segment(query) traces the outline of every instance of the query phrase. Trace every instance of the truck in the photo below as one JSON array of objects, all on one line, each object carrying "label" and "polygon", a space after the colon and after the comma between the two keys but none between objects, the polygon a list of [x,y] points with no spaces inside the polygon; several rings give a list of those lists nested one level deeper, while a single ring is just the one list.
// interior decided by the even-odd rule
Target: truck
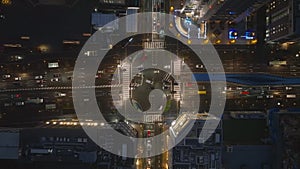
[{"label": "truck", "polygon": [[286,66],[287,65],[287,61],[273,60],[275,61],[270,61],[269,64],[271,66]]},{"label": "truck", "polygon": [[199,90],[198,93],[200,95],[206,95],[207,91],[206,93],[206,90]]},{"label": "truck", "polygon": [[296,98],[296,95],[294,94],[287,94],[286,97],[288,99]]},{"label": "truck", "polygon": [[51,154],[53,151],[53,149],[47,149],[35,148],[31,148],[30,151],[31,154]]},{"label": "truck", "polygon": [[28,98],[26,102],[27,103],[29,103],[40,104],[44,102],[44,99],[42,98]]},{"label": "truck", "polygon": [[45,107],[46,110],[52,110],[56,109],[56,104],[54,103],[52,104],[46,104]]}]

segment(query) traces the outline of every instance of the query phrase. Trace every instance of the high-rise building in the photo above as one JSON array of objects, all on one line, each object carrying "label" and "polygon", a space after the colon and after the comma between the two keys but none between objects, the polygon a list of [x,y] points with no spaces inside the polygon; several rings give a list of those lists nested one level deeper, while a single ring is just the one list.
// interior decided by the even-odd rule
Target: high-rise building
[{"label": "high-rise building", "polygon": [[268,3],[266,11],[266,35],[265,40],[268,42],[276,41],[279,42],[293,42],[299,40],[300,36],[300,1],[298,0],[272,0]]},{"label": "high-rise building", "polygon": [[[174,147],[169,155],[170,155],[169,159],[171,159],[172,163],[171,165],[173,169],[188,168],[201,168],[218,169],[222,168],[221,161],[222,161],[221,157],[222,137],[223,137],[222,132],[222,123],[219,123],[216,129],[204,127],[206,120],[212,121],[216,119],[210,119],[204,116],[198,116],[191,130],[183,140],[179,144]],[[209,140],[204,140],[200,134],[200,133],[204,133],[204,135],[210,135]]]}]

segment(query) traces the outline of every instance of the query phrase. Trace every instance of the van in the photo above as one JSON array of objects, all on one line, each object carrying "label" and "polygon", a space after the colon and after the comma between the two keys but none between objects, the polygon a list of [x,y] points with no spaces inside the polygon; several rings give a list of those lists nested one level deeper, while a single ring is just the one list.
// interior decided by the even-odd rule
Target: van
[{"label": "van", "polygon": [[149,84],[153,85],[153,81],[146,79],[145,82]]}]

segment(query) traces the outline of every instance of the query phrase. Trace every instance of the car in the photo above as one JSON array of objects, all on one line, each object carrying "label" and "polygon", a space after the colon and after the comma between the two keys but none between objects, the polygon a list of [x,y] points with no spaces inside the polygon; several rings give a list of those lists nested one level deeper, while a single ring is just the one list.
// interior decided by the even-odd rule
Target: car
[{"label": "car", "polygon": [[13,85],[16,86],[20,87],[21,85],[21,83],[19,82],[13,82]]},{"label": "car", "polygon": [[263,99],[263,96],[259,95],[258,97],[257,95],[257,99]]},{"label": "car", "polygon": [[55,78],[57,78],[61,76],[61,74],[59,73],[54,73],[53,76]]},{"label": "car", "polygon": [[58,92],[56,94],[57,97],[65,97],[66,95],[66,93]]},{"label": "car", "polygon": [[10,74],[6,74],[2,76],[4,80],[5,79],[8,79],[12,76]]},{"label": "car", "polygon": [[203,69],[204,67],[205,66],[201,64],[197,64],[195,67],[198,69]]},{"label": "car", "polygon": [[166,65],[165,64],[164,69],[170,69],[172,67],[170,65]]},{"label": "car", "polygon": [[48,85],[40,84],[37,86],[42,87],[46,87]]},{"label": "car", "polygon": [[43,79],[43,76],[41,75],[37,75],[39,76],[35,76],[35,78],[36,80]]},{"label": "car", "polygon": [[226,149],[227,152],[233,152],[233,147],[231,146],[227,146]]},{"label": "car", "polygon": [[5,19],[5,15],[4,14],[0,14],[0,19],[4,20]]},{"label": "car", "polygon": [[292,90],[293,88],[289,86],[286,86],[286,90]]},{"label": "car", "polygon": [[147,143],[147,150],[150,151],[152,147],[151,143]]},{"label": "car", "polygon": [[148,165],[151,165],[151,159],[149,157],[147,160]]},{"label": "car", "polygon": [[24,106],[25,104],[26,103],[22,101],[20,102],[16,102],[15,105],[18,106]]},{"label": "car", "polygon": [[122,48],[124,48],[128,46],[131,41],[132,43],[133,39],[134,38],[130,38],[127,43],[122,46]]},{"label": "car", "polygon": [[146,79],[145,82],[149,84],[153,85],[153,81]]},{"label": "car", "polygon": [[59,82],[59,78],[55,77],[57,78],[53,78],[52,77],[51,82]]},{"label": "car", "polygon": [[13,105],[12,103],[4,103],[4,107],[9,107]]},{"label": "car", "polygon": [[110,33],[114,32],[115,29],[113,27],[107,26],[105,27],[103,27],[100,29],[99,30],[104,33]]},{"label": "car", "polygon": [[37,85],[38,84],[41,84],[45,82],[45,80],[36,80]]},{"label": "car", "polygon": [[17,93],[18,94],[12,94],[11,97],[13,99],[22,97],[21,96],[21,94]]},{"label": "car", "polygon": [[23,79],[20,77],[15,77],[14,79],[15,81],[19,81]]},{"label": "car", "polygon": [[169,85],[163,85],[162,89],[165,90],[169,89],[170,88]]}]

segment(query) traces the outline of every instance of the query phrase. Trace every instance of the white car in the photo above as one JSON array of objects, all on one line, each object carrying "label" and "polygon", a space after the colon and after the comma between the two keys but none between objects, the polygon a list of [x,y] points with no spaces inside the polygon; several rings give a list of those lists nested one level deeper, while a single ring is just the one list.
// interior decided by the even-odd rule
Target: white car
[{"label": "white car", "polygon": [[196,67],[197,69],[201,69],[199,68],[203,69],[204,67],[204,65],[197,64]]},{"label": "white car", "polygon": [[59,97],[65,97],[66,95],[66,93],[64,93],[58,92],[57,95]]},{"label": "white car", "polygon": [[59,80],[59,78],[53,78],[52,77],[51,82],[58,82]]},{"label": "white car", "polygon": [[16,106],[22,106],[26,104],[23,102],[16,102]]},{"label": "white car", "polygon": [[3,79],[7,79],[11,77],[11,75],[9,74],[5,74],[7,75],[3,75]]},{"label": "white car", "polygon": [[14,79],[15,81],[19,81],[23,79],[20,77],[15,77]]},{"label": "white car", "polygon": [[149,84],[153,85],[153,81],[146,79],[145,82]]},{"label": "white car", "polygon": [[165,64],[164,69],[170,69],[172,67],[170,65],[166,65]]},{"label": "white car", "polygon": [[35,76],[36,81],[37,80],[40,79],[43,79],[43,76],[41,75],[37,75],[39,76]]}]

